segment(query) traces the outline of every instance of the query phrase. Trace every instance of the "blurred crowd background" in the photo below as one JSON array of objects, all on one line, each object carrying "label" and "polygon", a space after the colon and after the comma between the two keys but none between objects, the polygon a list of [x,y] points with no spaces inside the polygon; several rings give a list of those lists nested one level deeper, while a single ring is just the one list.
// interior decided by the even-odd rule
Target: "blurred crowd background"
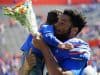
[{"label": "blurred crowd background", "polygon": [[[100,75],[100,0],[33,0],[33,7],[35,11],[37,19],[38,26],[45,22],[47,14],[47,12],[53,9],[66,9],[64,8],[73,9],[77,9],[83,13],[83,15],[87,17],[87,24],[81,32],[77,37],[81,38],[89,43],[89,44],[91,48],[91,59],[88,63],[88,66],[84,71],[85,74],[83,75]],[[25,0],[0,0],[0,75],[18,75],[18,70],[20,66],[20,60],[22,52],[21,53],[20,48],[24,41],[27,37],[29,33],[29,32],[20,25],[20,23],[13,19],[4,15],[3,16],[3,12],[2,8],[5,6],[10,6],[10,7],[19,2]]]}]

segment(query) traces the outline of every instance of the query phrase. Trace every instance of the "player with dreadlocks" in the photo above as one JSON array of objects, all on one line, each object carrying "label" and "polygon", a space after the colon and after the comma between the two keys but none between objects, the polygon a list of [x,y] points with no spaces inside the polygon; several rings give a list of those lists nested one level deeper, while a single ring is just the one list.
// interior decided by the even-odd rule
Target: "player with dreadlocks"
[{"label": "player with dreadlocks", "polygon": [[53,48],[45,44],[45,42],[41,39],[43,38],[39,39],[35,39],[33,40],[34,46],[40,50],[41,50],[42,53],[44,57],[48,71],[49,75],[82,75],[82,72],[84,68],[85,68],[90,57],[90,48],[88,44],[84,41],[78,38],[76,38],[77,34],[82,30],[86,23],[85,18],[81,15],[82,14],[72,10],[64,10],[63,14],[60,16],[58,22],[54,25],[55,27],[55,34],[57,38],[65,43],[71,43],[74,47],[73,49],[69,50],[64,50],[57,48]]}]

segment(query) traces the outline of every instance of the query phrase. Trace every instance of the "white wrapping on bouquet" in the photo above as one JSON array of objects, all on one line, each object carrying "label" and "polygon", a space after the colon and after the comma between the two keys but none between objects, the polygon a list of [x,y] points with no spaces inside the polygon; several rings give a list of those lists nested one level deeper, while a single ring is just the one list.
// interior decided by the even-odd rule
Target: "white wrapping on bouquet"
[{"label": "white wrapping on bouquet", "polygon": [[38,26],[36,21],[36,17],[32,7],[32,1],[30,0],[26,0],[25,2],[18,4],[15,6],[11,8],[9,7],[4,7],[4,14],[15,19],[20,22],[20,24],[29,30],[29,33],[30,31],[33,35],[37,35],[38,33]]}]

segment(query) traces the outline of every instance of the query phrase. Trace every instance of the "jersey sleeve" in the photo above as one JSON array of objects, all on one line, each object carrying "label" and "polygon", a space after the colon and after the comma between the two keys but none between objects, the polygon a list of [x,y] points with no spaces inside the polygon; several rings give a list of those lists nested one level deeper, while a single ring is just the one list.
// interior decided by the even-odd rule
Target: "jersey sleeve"
[{"label": "jersey sleeve", "polygon": [[85,42],[85,41],[78,39],[73,39],[69,41],[71,43],[73,43],[71,44],[75,47],[71,50],[70,51],[70,56],[73,58],[78,59],[76,58],[83,59],[89,60],[91,55],[91,50],[88,44],[88,43]]},{"label": "jersey sleeve", "polygon": [[84,45],[81,47],[75,48],[78,50],[74,51],[71,51],[71,54],[70,54],[72,58],[77,58],[89,60],[90,58],[90,54],[91,56],[90,52],[91,50],[88,45]]},{"label": "jersey sleeve", "polygon": [[21,50],[26,52],[30,52],[29,51],[31,47],[32,39],[33,37],[30,33],[29,35],[25,41],[22,45],[20,49]]},{"label": "jersey sleeve", "polygon": [[42,25],[40,28],[40,32],[42,35],[43,39],[47,44],[52,46],[57,47],[60,42],[61,44],[61,41],[57,39],[54,35],[54,30],[52,25]]},{"label": "jersey sleeve", "polygon": [[79,56],[85,59],[89,60],[91,55],[91,50],[88,44],[87,44],[85,45],[84,45],[78,48],[80,48],[80,52],[83,54]]}]

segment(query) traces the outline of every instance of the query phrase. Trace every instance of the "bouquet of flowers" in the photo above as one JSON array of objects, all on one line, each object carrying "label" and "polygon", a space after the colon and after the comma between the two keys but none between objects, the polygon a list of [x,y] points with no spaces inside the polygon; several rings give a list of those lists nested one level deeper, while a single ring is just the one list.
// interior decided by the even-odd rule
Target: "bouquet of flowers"
[{"label": "bouquet of flowers", "polygon": [[4,14],[10,17],[15,19],[20,22],[20,24],[29,30],[29,33],[30,31],[33,35],[37,35],[38,33],[38,26],[36,21],[36,17],[32,7],[32,1],[30,0],[26,0],[25,2],[18,4],[15,6],[11,8],[9,7],[4,7]]}]

